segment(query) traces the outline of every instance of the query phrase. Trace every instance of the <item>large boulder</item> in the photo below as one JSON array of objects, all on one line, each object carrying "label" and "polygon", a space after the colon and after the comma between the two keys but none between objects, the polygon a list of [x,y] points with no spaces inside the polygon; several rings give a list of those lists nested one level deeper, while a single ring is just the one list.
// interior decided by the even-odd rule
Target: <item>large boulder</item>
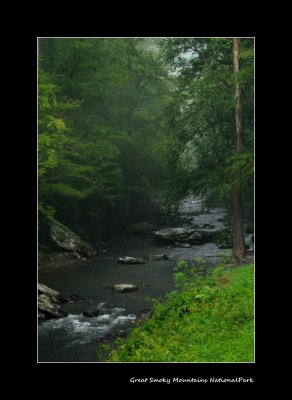
[{"label": "large boulder", "polygon": [[42,284],[38,284],[38,318],[46,318],[44,317],[52,318],[60,318],[64,317],[69,314],[61,308],[59,303],[61,299],[60,293]]},{"label": "large boulder", "polygon": [[79,253],[87,257],[94,256],[96,253],[92,247],[87,242],[83,241],[72,231],[67,227],[61,223],[54,219],[50,220],[49,233],[51,239],[56,246],[63,250],[71,251],[75,254]]},{"label": "large boulder", "polygon": [[169,243],[173,244],[176,242],[188,242],[188,239],[190,235],[194,232],[194,229],[184,228],[168,228],[166,229],[165,229],[154,232],[155,236],[155,239],[160,242]]},{"label": "large boulder", "polygon": [[68,315],[68,313],[63,310],[60,306],[60,305],[53,302],[52,301],[49,297],[43,294],[38,296],[38,309],[40,318],[43,318],[43,315],[50,318],[60,318],[64,317]]},{"label": "large boulder", "polygon": [[128,265],[139,264],[145,264],[145,260],[144,260],[141,258],[137,258],[126,256],[118,258],[118,264],[124,264]]},{"label": "large boulder", "polygon": [[161,230],[155,232],[155,239],[160,242],[173,244],[178,245],[180,243],[201,244],[212,242],[216,236],[220,231],[219,229],[215,229],[211,228],[211,225],[208,225],[208,228],[204,229],[174,228],[170,228]]},{"label": "large boulder", "polygon": [[50,288],[42,284],[38,283],[38,295],[42,295],[43,294],[47,296],[52,302],[59,302],[61,299],[61,294],[57,291]]}]

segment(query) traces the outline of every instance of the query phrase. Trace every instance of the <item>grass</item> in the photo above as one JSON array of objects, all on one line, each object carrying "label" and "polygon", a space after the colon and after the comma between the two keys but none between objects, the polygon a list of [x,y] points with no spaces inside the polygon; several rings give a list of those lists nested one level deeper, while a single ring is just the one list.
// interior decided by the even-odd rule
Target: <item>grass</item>
[{"label": "grass", "polygon": [[254,265],[250,264],[231,269],[221,266],[213,270],[213,272],[204,277],[200,273],[200,267],[194,266],[189,267],[184,261],[180,261],[177,266],[175,277],[176,289],[170,293],[161,301],[154,301],[154,306],[151,318],[146,322],[135,328],[126,339],[117,339],[116,348],[111,350],[107,361],[120,362],[254,362]]}]

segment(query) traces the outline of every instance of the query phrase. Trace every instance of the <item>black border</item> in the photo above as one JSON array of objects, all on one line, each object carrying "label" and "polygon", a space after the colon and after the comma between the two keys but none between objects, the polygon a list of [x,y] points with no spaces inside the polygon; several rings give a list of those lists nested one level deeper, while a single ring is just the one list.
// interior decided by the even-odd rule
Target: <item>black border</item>
[{"label": "black border", "polygon": [[[262,365],[262,360],[258,354],[258,342],[256,334],[256,363],[250,363],[158,363],[123,363],[119,364],[103,363],[37,363],[36,333],[37,318],[35,301],[37,292],[36,284],[36,268],[37,262],[36,239],[36,221],[37,217],[36,208],[37,182],[36,161],[37,155],[36,124],[37,112],[37,84],[36,80],[37,62],[36,49],[37,37],[47,36],[52,37],[66,36],[107,37],[122,37],[126,36],[133,37],[158,37],[191,36],[196,37],[225,36],[230,37],[237,36],[256,37],[256,54],[258,49],[257,37],[254,30],[248,30],[244,32],[236,30],[231,30],[223,32],[216,29],[201,30],[196,32],[174,27],[170,30],[161,30],[153,28],[147,30],[123,29],[111,29],[88,32],[88,30],[78,31],[70,29],[57,29],[53,32],[45,29],[36,29],[25,43],[31,45],[20,49],[23,53],[21,58],[25,64],[26,70],[20,79],[26,85],[22,94],[22,110],[25,122],[25,129],[20,130],[21,142],[19,149],[23,167],[20,171],[25,175],[19,181],[17,192],[26,194],[20,200],[16,193],[16,198],[23,203],[25,222],[32,227],[32,236],[28,237],[29,243],[25,245],[24,253],[28,262],[28,253],[27,249],[31,249],[29,262],[25,263],[24,279],[28,281],[31,288],[31,296],[32,324],[28,331],[29,337],[27,344],[31,339],[32,346],[25,360],[37,370],[41,377],[44,373],[59,373],[66,371],[73,375],[80,372],[84,375],[94,377],[94,381],[100,385],[109,385],[108,387],[127,384],[134,390],[146,388],[145,384],[129,384],[130,377],[171,377],[178,376],[182,378],[204,378],[214,377],[233,378],[237,377],[252,378],[257,383],[260,379],[259,370]],[[253,386],[252,384],[211,384],[215,388],[236,385],[240,392],[244,386]],[[205,388],[206,384],[185,384],[192,390],[199,386]],[[165,384],[146,385],[155,388],[159,386],[165,388]],[[261,280],[256,266],[256,281]],[[256,295],[256,305],[260,300],[260,295]],[[180,389],[184,384],[176,384],[176,388]],[[31,94],[31,102],[28,101],[28,94]],[[256,326],[258,326],[258,317],[256,317]],[[174,384],[166,386],[173,388]],[[24,148],[26,153],[23,158]]]}]

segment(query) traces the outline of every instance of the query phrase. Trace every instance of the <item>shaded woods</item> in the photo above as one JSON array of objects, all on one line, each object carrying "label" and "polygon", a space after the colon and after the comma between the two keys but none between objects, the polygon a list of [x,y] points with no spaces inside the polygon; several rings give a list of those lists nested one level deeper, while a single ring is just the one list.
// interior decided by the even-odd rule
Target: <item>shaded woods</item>
[{"label": "shaded woods", "polygon": [[[170,91],[171,83],[157,46],[151,40],[137,39],[39,39],[39,133],[38,137],[39,153],[39,221],[42,226],[48,218],[54,217],[78,233],[85,232],[90,238],[106,232],[125,228],[130,221],[141,218],[148,211],[151,198],[166,176],[166,165],[162,145],[167,131],[165,111],[170,101]],[[40,239],[47,240],[41,236],[46,230],[41,226]]]}]

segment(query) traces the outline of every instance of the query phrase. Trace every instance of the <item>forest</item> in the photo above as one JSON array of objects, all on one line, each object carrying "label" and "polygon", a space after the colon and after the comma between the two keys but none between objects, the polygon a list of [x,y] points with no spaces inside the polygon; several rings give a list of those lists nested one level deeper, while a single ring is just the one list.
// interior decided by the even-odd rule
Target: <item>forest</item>
[{"label": "forest", "polygon": [[176,361],[204,362],[223,361],[253,361],[254,238],[254,38],[38,38],[38,315],[39,361],[97,361]]}]

